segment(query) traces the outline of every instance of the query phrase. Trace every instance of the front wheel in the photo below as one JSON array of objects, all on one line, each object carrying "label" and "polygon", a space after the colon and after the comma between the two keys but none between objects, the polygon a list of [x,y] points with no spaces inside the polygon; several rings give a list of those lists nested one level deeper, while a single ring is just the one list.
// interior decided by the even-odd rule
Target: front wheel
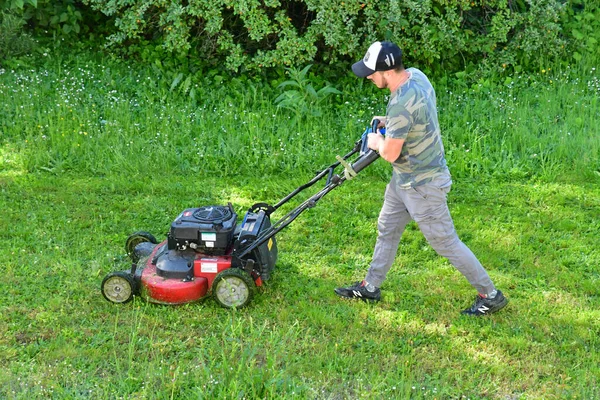
[{"label": "front wheel", "polygon": [[114,272],[107,275],[102,282],[101,287],[102,293],[106,300],[114,303],[121,304],[126,303],[132,300],[135,293],[135,285],[133,277],[129,272],[123,271],[117,271],[119,272]]},{"label": "front wheel", "polygon": [[247,305],[251,300],[256,290],[256,286],[251,276],[244,271],[238,268],[229,268],[220,272],[214,280],[212,290],[214,299],[223,307],[228,308],[241,308]]}]

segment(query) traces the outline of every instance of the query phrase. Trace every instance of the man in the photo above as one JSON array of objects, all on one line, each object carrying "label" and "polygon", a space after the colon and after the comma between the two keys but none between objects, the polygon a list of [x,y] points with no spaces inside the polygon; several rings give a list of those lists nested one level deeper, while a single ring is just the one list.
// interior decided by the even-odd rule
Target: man
[{"label": "man", "polygon": [[452,183],[450,174],[446,164],[437,113],[435,92],[427,77],[417,68],[404,69],[401,50],[396,44],[384,41],[372,43],[363,59],[352,66],[353,71],[358,77],[370,79],[379,89],[389,89],[391,93],[385,117],[373,117],[381,121],[379,127],[386,127],[385,138],[379,132],[368,134],[368,148],[378,151],[381,157],[393,165],[393,176],[385,191],[384,201],[378,220],[378,236],[369,270],[364,280],[349,287],[335,289],[336,294],[345,298],[379,301],[381,297],[380,287],[394,261],[402,234],[409,221],[415,220],[428,242],[438,254],[447,258],[465,277],[478,293],[473,305],[461,313],[476,316],[491,314],[503,308],[508,301],[501,291],[496,289],[485,269],[467,246],[458,239],[447,205],[446,197]]}]

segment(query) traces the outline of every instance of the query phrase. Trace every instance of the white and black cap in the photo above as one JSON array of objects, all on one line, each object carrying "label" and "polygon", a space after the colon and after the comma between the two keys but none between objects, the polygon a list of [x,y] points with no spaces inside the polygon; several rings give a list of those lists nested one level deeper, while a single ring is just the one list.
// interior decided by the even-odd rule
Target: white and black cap
[{"label": "white and black cap", "polygon": [[379,41],[372,44],[367,51],[363,59],[352,65],[352,71],[359,77],[365,78],[377,71],[385,71],[397,68],[398,66],[402,65],[402,51],[397,45],[388,41],[379,42]]}]

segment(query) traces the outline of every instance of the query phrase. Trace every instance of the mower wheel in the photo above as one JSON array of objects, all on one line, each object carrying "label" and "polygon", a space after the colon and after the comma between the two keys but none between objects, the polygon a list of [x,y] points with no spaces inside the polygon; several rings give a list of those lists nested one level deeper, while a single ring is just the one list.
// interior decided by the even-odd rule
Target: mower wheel
[{"label": "mower wheel", "polygon": [[247,305],[251,300],[256,290],[256,286],[251,276],[243,270],[234,267],[223,270],[215,277],[212,288],[212,293],[215,300],[222,306],[226,308],[241,308]]},{"label": "mower wheel", "polygon": [[120,304],[126,303],[132,300],[135,293],[136,293],[134,280],[131,274],[125,271],[117,271],[119,272],[114,272],[107,275],[102,282],[101,289],[103,295],[107,301]]},{"label": "mower wheel", "polygon": [[128,255],[132,260],[133,262],[137,262],[139,257],[134,252],[136,246],[140,244],[140,243],[149,242],[156,244],[158,243],[156,239],[153,235],[148,232],[144,231],[139,231],[132,234],[127,238],[125,248]]}]

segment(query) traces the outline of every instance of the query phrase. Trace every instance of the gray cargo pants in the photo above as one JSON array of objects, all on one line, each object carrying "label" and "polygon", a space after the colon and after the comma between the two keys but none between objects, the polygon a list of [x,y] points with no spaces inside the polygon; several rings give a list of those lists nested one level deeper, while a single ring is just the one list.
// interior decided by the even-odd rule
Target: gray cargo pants
[{"label": "gray cargo pants", "polygon": [[448,259],[452,265],[458,269],[478,292],[482,294],[488,294],[493,292],[495,288],[486,271],[470,249],[458,238],[447,204],[447,194],[450,190],[451,182],[449,178],[435,180],[429,183],[408,189],[402,189],[392,180],[386,187],[384,202],[378,220],[378,236],[372,261],[365,280],[369,283],[379,287],[383,282],[395,259],[401,237],[407,224],[414,219],[430,245],[440,255]]}]

